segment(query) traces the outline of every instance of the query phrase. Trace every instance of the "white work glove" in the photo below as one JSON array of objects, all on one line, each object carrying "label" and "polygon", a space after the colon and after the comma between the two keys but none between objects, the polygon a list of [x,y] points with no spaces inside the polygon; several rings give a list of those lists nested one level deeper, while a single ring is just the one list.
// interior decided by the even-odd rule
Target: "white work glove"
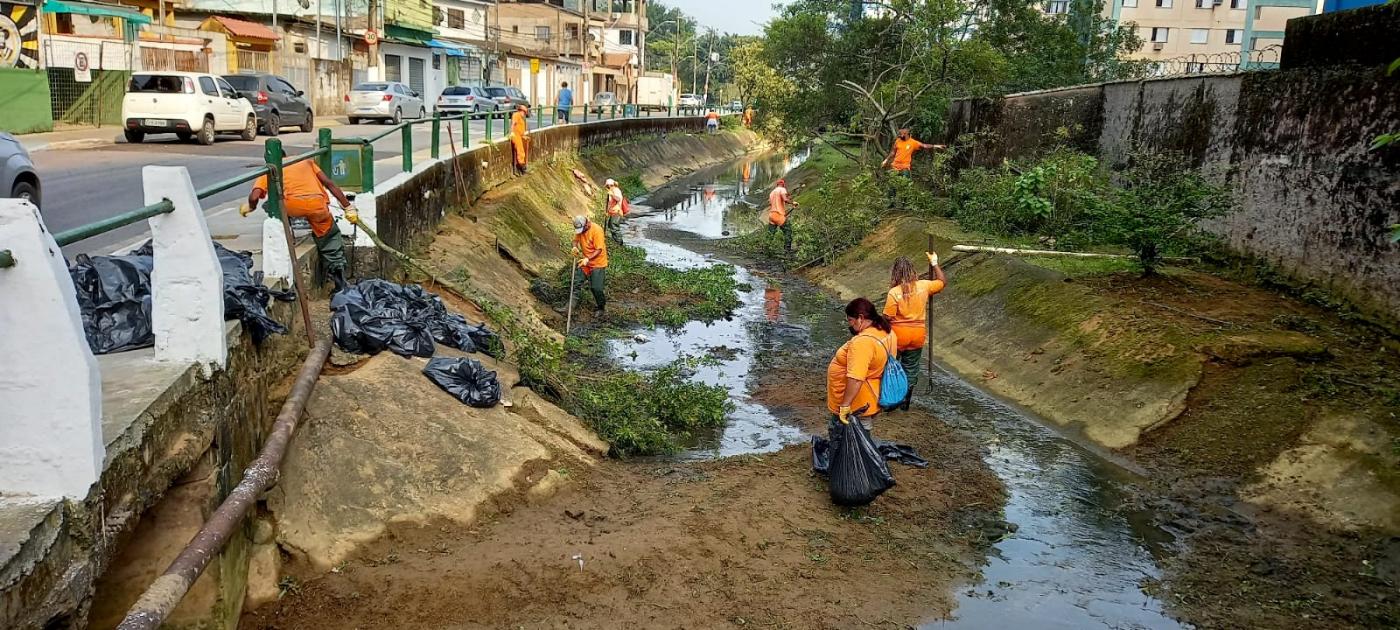
[{"label": "white work glove", "polygon": [[939,258],[936,252],[926,252],[926,255],[930,264],[930,265],[937,266],[939,263]]}]

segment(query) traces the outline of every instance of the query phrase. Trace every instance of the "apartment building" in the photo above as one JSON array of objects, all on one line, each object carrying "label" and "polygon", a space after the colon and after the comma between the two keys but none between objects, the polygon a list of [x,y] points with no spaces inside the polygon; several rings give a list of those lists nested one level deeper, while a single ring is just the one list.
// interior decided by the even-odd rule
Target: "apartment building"
[{"label": "apartment building", "polygon": [[576,98],[588,98],[596,92],[614,92],[625,102],[634,102],[637,72],[641,65],[647,27],[645,0],[504,0],[498,4],[496,24],[492,28],[493,36],[502,44],[539,57],[572,61],[580,65],[582,74],[573,82]]},{"label": "apartment building", "polygon": [[[1156,61],[1199,57],[1202,63],[1230,63],[1222,60],[1232,57],[1243,64],[1276,62],[1279,56],[1270,49],[1281,45],[1287,20],[1321,12],[1323,0],[1108,0],[1104,15],[1117,23],[1135,23],[1144,46],[1131,57]],[[1048,0],[1042,4],[1042,11],[1050,15],[1065,15],[1071,10],[1071,0]]]}]

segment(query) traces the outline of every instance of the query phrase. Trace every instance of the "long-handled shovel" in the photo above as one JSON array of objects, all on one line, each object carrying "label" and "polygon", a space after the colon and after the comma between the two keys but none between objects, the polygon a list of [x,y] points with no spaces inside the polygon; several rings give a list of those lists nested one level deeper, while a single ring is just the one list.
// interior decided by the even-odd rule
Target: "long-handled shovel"
[{"label": "long-handled shovel", "polygon": [[570,283],[569,296],[566,317],[566,326],[565,333],[567,338],[571,328],[572,311],[575,301],[575,286],[576,270],[576,266],[570,270]]}]

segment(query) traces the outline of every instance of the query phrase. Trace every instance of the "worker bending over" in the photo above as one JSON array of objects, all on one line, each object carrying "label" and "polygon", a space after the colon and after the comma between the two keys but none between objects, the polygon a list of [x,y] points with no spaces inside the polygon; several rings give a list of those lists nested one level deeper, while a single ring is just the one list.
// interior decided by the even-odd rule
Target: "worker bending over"
[{"label": "worker bending over", "polygon": [[923,143],[912,138],[909,128],[903,128],[898,131],[898,135],[889,154],[882,163],[882,167],[890,167],[897,174],[909,177],[912,167],[913,154],[920,149],[939,149],[946,148],[945,145]]},{"label": "worker bending over", "polygon": [[910,384],[909,393],[900,407],[907,410],[912,397],[913,385],[917,380],[919,363],[926,340],[927,324],[927,308],[930,296],[940,292],[945,288],[946,278],[938,262],[937,253],[926,252],[929,263],[932,267],[934,278],[929,280],[919,279],[908,257],[899,257],[894,263],[891,273],[891,286],[886,298],[884,314],[889,320],[897,340],[898,358],[906,373]]},{"label": "worker bending over", "polygon": [[623,238],[621,224],[623,219],[630,211],[629,204],[618,183],[614,179],[608,178],[605,182],[607,196],[605,220],[607,235],[613,239],[619,246],[623,246]]},{"label": "worker bending over", "polygon": [[573,218],[573,224],[575,232],[573,254],[578,257],[576,267],[572,271],[574,275],[573,284],[580,285],[587,281],[595,301],[595,312],[600,315],[604,313],[606,303],[605,284],[608,263],[607,248],[602,227],[591,221],[588,217],[580,215]]},{"label": "worker bending over", "polygon": [[528,146],[527,141],[529,108],[522,104],[517,106],[516,111],[512,114],[510,138],[514,156],[514,162],[518,173],[523,174],[527,171],[527,158]]},{"label": "worker bending over", "polygon": [[[357,212],[342,190],[318,167],[315,161],[307,159],[282,169],[282,210],[289,217],[304,217],[310,222],[323,273],[333,282],[335,293],[347,287],[344,272],[346,264],[343,237],[330,211],[327,191],[334,196],[344,210],[346,219],[353,223],[359,222]],[[247,217],[268,194],[268,176],[264,175],[255,181],[246,202],[240,210],[242,216]]]},{"label": "worker bending over", "polygon": [[788,206],[791,205],[795,209],[798,205],[791,198],[784,179],[779,179],[769,197],[770,205],[766,240],[779,230],[783,232],[785,244],[785,251],[791,253],[793,245],[793,229],[788,220]]},{"label": "worker bending over", "polygon": [[889,322],[877,312],[873,304],[867,298],[856,298],[847,305],[845,312],[848,328],[854,337],[840,347],[827,368],[828,387],[827,396],[827,407],[834,415],[829,426],[834,427],[836,422],[847,423],[852,414],[863,417],[866,423],[880,411],[879,401],[881,382],[891,349],[896,342]]}]

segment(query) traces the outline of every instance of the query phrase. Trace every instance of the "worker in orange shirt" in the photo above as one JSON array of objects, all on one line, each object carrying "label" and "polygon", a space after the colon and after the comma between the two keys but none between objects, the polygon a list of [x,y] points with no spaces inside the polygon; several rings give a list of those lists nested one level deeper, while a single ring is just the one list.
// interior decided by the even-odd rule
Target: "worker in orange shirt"
[{"label": "worker in orange shirt", "polygon": [[878,403],[882,377],[893,345],[896,341],[890,322],[877,312],[873,304],[867,298],[856,298],[845,307],[846,320],[853,337],[838,350],[827,368],[827,407],[834,414],[830,426],[834,428],[836,422],[847,423],[852,415],[863,417],[866,422],[881,411]]},{"label": "worker in orange shirt", "polygon": [[754,109],[750,106],[745,109],[743,116],[743,124],[746,129],[752,126],[754,115]]},{"label": "worker in orange shirt", "polygon": [[911,385],[910,394],[902,404],[902,408],[907,410],[912,397],[913,385],[917,380],[919,364],[926,341],[927,321],[927,309],[930,297],[942,291],[946,285],[946,278],[938,262],[937,253],[925,252],[933,272],[934,279],[919,279],[909,259],[901,256],[895,261],[891,271],[891,286],[886,297],[884,314],[890,321],[897,340],[897,356],[905,371]]},{"label": "worker in orange shirt", "polygon": [[572,272],[574,276],[574,284],[580,286],[587,281],[595,301],[595,313],[600,315],[604,312],[607,299],[605,292],[606,269],[608,265],[607,247],[602,227],[593,222],[586,216],[580,215],[573,218],[573,226],[575,231],[573,255],[577,257],[576,265]]},{"label": "worker in orange shirt", "polygon": [[795,208],[799,205],[792,201],[784,179],[779,179],[769,197],[770,204],[766,239],[770,237],[780,229],[784,235],[785,249],[790,254],[793,246],[793,230],[788,218],[788,206]]},{"label": "worker in orange shirt", "polygon": [[714,134],[718,133],[720,124],[720,115],[714,109],[710,109],[706,116],[706,125],[708,133]]},{"label": "worker in orange shirt", "polygon": [[619,246],[623,246],[623,238],[621,224],[623,219],[630,211],[629,203],[619,185],[614,179],[609,178],[604,182],[607,194],[606,215],[605,221],[607,235],[613,239]]},{"label": "worker in orange shirt", "polygon": [[524,174],[527,168],[528,138],[528,122],[529,110],[527,105],[520,104],[512,115],[510,137],[513,150],[516,169],[519,173]]},{"label": "worker in orange shirt", "polygon": [[897,174],[909,177],[912,167],[913,154],[920,149],[939,149],[946,148],[946,145],[924,143],[912,138],[909,128],[903,128],[898,131],[898,135],[889,154],[882,163],[882,167],[889,167]]},{"label": "worker in orange shirt", "polygon": [[[341,189],[321,170],[314,160],[307,159],[284,168],[282,172],[282,210],[289,217],[304,217],[310,224],[324,275],[332,281],[336,293],[347,287],[344,271],[346,264],[343,237],[330,211],[327,191],[334,196],[344,210],[346,219],[352,223],[358,223],[357,211]],[[240,214],[246,218],[268,194],[268,177],[264,175],[255,181],[246,201],[240,209]]]}]

